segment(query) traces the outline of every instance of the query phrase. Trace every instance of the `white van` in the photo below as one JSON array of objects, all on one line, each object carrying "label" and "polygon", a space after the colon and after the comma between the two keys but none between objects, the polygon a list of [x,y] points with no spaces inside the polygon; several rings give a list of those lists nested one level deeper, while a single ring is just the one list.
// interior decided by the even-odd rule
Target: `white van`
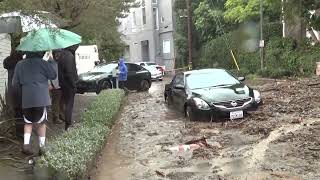
[{"label": "white van", "polygon": [[77,70],[78,74],[86,73],[87,72],[91,70],[95,67],[95,62],[99,61],[99,56],[98,49],[97,45],[87,45],[83,46],[79,46],[77,50],[76,51],[75,55]]}]

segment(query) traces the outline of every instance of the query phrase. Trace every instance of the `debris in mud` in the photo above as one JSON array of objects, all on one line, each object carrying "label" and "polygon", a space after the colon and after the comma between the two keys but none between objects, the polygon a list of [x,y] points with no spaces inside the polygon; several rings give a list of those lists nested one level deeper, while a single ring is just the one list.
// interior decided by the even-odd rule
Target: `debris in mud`
[{"label": "debris in mud", "polygon": [[136,115],[133,115],[132,118],[133,119],[139,118],[138,117],[137,113]]},{"label": "debris in mud", "polygon": [[157,170],[156,171],[155,170],[156,174],[162,177],[166,177],[165,173]]},{"label": "debris in mud", "polygon": [[219,156],[219,151],[218,153],[217,149],[213,148],[200,148],[202,149],[197,149],[193,151],[192,156],[193,159],[211,159],[215,156]]},{"label": "debris in mud", "polygon": [[148,132],[147,135],[150,136],[156,136],[160,134],[156,132],[155,132]]},{"label": "debris in mud", "polygon": [[192,178],[193,177],[195,173],[193,172],[170,172],[166,177],[172,180],[188,179]]},{"label": "debris in mud", "polygon": [[298,124],[302,123],[302,118],[297,119],[292,120],[292,122],[290,123],[294,124]]}]

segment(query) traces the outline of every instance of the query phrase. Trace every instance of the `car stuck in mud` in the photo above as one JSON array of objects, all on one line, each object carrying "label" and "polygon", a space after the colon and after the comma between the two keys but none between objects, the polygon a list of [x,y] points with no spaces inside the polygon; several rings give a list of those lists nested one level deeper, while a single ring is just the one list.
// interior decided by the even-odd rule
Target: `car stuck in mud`
[{"label": "car stuck in mud", "polygon": [[256,110],[262,102],[260,93],[244,84],[243,82],[246,78],[242,77],[237,78],[227,71],[223,69],[205,69],[201,70],[195,70],[177,74],[173,79],[170,84],[166,84],[164,95],[166,102],[170,105],[172,105],[185,114],[186,118],[193,121],[203,117],[209,117],[213,120],[222,117],[226,117],[232,120],[243,118],[245,113],[248,111]]}]

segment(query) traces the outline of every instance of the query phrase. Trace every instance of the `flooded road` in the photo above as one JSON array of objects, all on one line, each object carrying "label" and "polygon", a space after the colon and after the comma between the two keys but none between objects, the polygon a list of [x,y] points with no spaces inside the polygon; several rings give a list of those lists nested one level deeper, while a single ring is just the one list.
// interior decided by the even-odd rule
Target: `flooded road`
[{"label": "flooded road", "polygon": [[[251,112],[244,120],[222,122],[210,124],[209,122],[189,122],[186,128],[184,116],[176,112],[173,107],[166,105],[163,98],[163,91],[165,82],[154,82],[149,92],[137,93],[130,94],[103,152],[93,179],[102,180],[113,180],[170,179],[175,180],[186,179],[190,180],[209,179],[319,179],[320,136],[319,101],[319,95],[304,82],[290,81],[261,80],[248,83],[261,91],[265,101],[264,105],[256,112]],[[168,149],[184,144],[189,141],[202,138],[206,136],[209,146],[183,152],[176,152]]]}]

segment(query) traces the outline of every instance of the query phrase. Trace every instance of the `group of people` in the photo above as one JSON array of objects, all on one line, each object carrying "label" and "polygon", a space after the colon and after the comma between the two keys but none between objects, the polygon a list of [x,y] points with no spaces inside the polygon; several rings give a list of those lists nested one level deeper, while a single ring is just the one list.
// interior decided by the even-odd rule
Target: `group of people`
[{"label": "group of people", "polygon": [[78,46],[72,46],[65,49],[55,50],[51,53],[41,52],[22,52],[12,51],[11,55],[4,60],[4,66],[8,71],[8,87],[10,107],[14,111],[16,122],[16,132],[18,136],[22,136],[23,133],[24,144],[22,150],[26,155],[32,155],[33,153],[30,141],[33,127],[36,126],[39,138],[40,155],[44,153],[46,136],[46,127],[45,123],[48,118],[48,110],[51,109],[49,115],[50,119],[55,123],[61,123],[65,122],[65,131],[73,125],[72,114],[74,102],[74,98],[76,93],[76,82],[78,78],[75,59],[75,51]]}]

